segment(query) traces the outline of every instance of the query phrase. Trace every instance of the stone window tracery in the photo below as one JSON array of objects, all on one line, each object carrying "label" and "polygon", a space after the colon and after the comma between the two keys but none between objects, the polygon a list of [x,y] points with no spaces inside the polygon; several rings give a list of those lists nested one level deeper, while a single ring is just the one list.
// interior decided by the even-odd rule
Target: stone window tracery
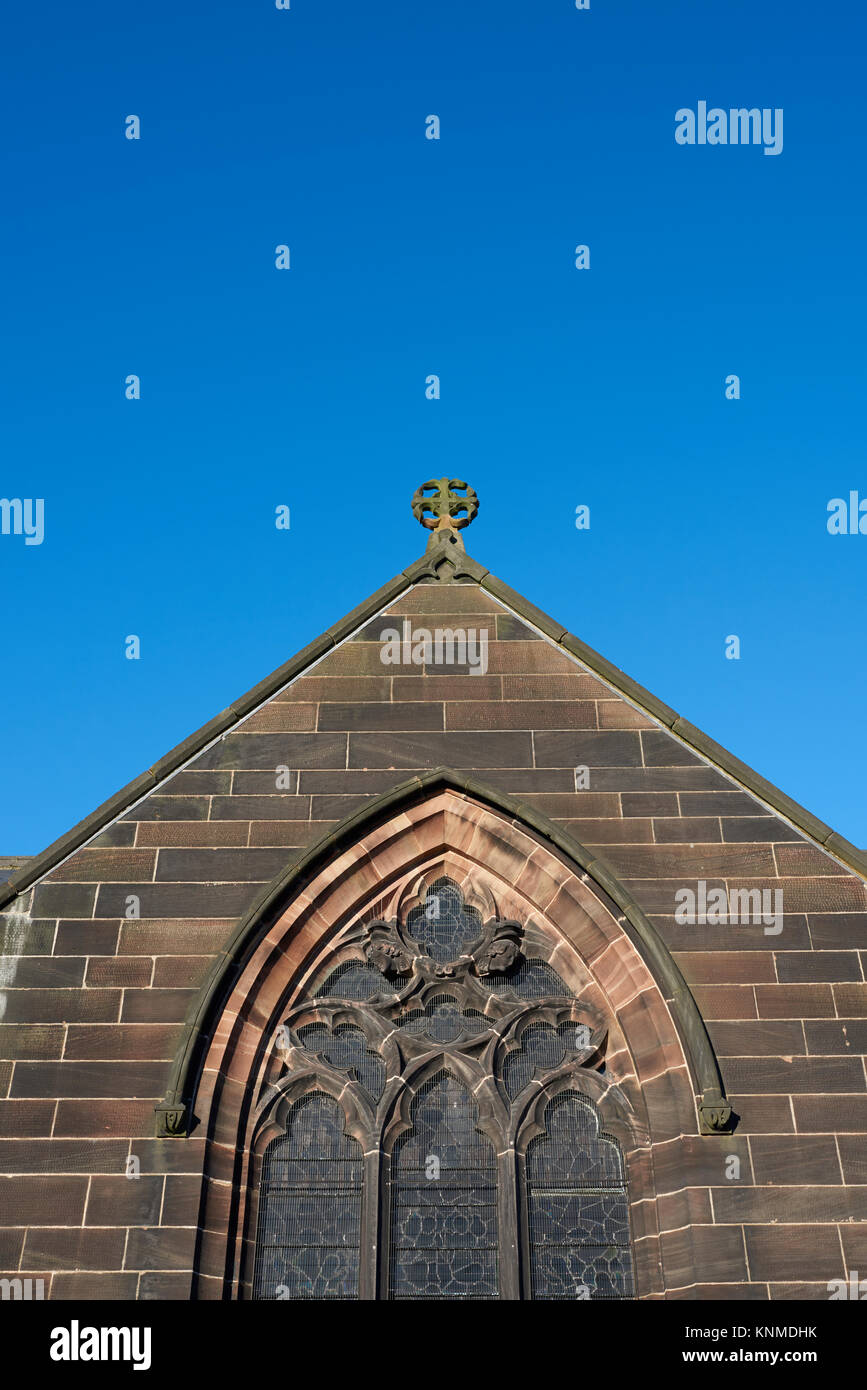
[{"label": "stone window tracery", "polygon": [[603,1073],[607,1030],[601,1014],[575,997],[523,924],[493,915],[486,922],[453,880],[440,876],[402,920],[372,920],[350,935],[309,995],[286,1012],[260,1103],[279,1130],[262,1155],[253,1286],[254,1298],[535,1299],[624,1298],[633,1294],[625,1168],[620,1144],[603,1130],[585,1078]]}]

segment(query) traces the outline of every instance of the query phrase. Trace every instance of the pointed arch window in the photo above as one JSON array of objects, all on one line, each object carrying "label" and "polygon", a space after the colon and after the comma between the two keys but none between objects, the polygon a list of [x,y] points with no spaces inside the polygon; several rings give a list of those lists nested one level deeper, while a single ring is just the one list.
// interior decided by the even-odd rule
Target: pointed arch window
[{"label": "pointed arch window", "polygon": [[443,1071],[422,1084],[412,1104],[412,1128],[399,1137],[391,1157],[389,1293],[390,1299],[496,1299],[499,1295],[498,1271],[497,1168],[493,1144],[477,1128],[478,1110],[465,1084]]},{"label": "pointed arch window", "polygon": [[289,1111],[285,1135],[273,1139],[265,1152],[261,1180],[254,1292],[256,1298],[339,1300],[358,1298],[362,1177],[362,1158],[359,1143],[345,1132],[345,1116],[339,1104],[328,1096],[315,1091],[296,1102]]},{"label": "pointed arch window", "polygon": [[282,1024],[260,1111],[280,1131],[262,1153],[252,1290],[254,1298],[442,1300],[625,1298],[633,1294],[625,1165],[619,1143],[603,1129],[593,1095],[606,1092],[604,1019],[574,996],[550,962],[539,932],[526,934],[520,923],[492,916],[486,923],[452,880],[441,876],[402,921],[372,920],[346,939],[306,999],[292,1008]]},{"label": "pointed arch window", "polygon": [[529,1140],[525,1161],[528,1267],[531,1296],[536,1300],[619,1298],[631,1291],[631,1262],[628,1235],[628,1207],[622,1150],[614,1139],[599,1134],[599,1115],[589,1098],[570,1090],[548,1101],[543,1114],[543,1131]]}]

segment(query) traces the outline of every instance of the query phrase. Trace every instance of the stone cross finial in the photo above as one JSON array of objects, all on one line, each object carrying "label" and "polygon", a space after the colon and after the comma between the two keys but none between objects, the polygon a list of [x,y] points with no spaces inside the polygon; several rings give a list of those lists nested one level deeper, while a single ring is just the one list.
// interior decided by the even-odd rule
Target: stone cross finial
[{"label": "stone cross finial", "polygon": [[412,500],[412,510],[417,519],[425,528],[434,532],[428,547],[442,539],[448,539],[459,543],[458,531],[468,526],[478,513],[479,505],[477,494],[466,482],[457,479],[441,478],[428,481],[417,489]]}]

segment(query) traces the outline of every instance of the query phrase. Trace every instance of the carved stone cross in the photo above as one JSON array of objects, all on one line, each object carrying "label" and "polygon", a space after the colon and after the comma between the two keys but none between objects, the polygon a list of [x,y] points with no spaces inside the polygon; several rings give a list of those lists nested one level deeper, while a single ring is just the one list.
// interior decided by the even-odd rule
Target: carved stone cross
[{"label": "carved stone cross", "polygon": [[[455,479],[441,478],[428,481],[416,490],[412,500],[412,510],[417,519],[425,528],[438,533],[459,531],[467,526],[477,515],[479,507],[478,495],[465,481]],[[460,512],[465,512],[466,516],[459,516]]]}]

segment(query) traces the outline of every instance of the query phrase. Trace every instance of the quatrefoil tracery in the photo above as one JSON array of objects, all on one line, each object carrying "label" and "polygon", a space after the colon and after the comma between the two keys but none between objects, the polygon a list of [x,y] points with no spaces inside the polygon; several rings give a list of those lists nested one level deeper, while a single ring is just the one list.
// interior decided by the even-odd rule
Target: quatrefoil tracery
[{"label": "quatrefoil tracery", "polygon": [[[259,1101],[263,1109],[282,1091],[307,1076],[329,1078],[332,1087],[360,1090],[359,1101],[366,1111],[387,1109],[409,1074],[421,1071],[433,1057],[451,1057],[480,1078],[491,1077],[505,1114],[529,1088],[577,1070],[596,1073],[603,1069],[608,1027],[598,1011],[574,998],[554,970],[541,960],[523,958],[524,932],[519,922],[492,918],[482,925],[479,913],[467,905],[459,888],[446,878],[436,881],[444,918],[430,915],[431,889],[421,906],[410,911],[405,922],[374,919],[351,936],[353,952],[363,951],[367,964],[355,956],[330,972],[325,989],[345,990],[350,997],[321,993],[294,1006],[285,1016]],[[366,970],[368,997],[351,997]],[[523,969],[524,987],[534,997],[522,997],[518,980]],[[539,981],[552,989],[541,998],[536,992]]]},{"label": "quatrefoil tracery", "polygon": [[516,921],[491,918],[483,926],[478,911],[466,903],[456,884],[441,878],[427,892],[423,903],[409,913],[406,925],[397,920],[374,919],[365,928],[364,949],[368,961],[390,979],[416,974],[425,979],[460,979],[471,973],[481,978],[508,970],[519,960],[522,926]]}]

